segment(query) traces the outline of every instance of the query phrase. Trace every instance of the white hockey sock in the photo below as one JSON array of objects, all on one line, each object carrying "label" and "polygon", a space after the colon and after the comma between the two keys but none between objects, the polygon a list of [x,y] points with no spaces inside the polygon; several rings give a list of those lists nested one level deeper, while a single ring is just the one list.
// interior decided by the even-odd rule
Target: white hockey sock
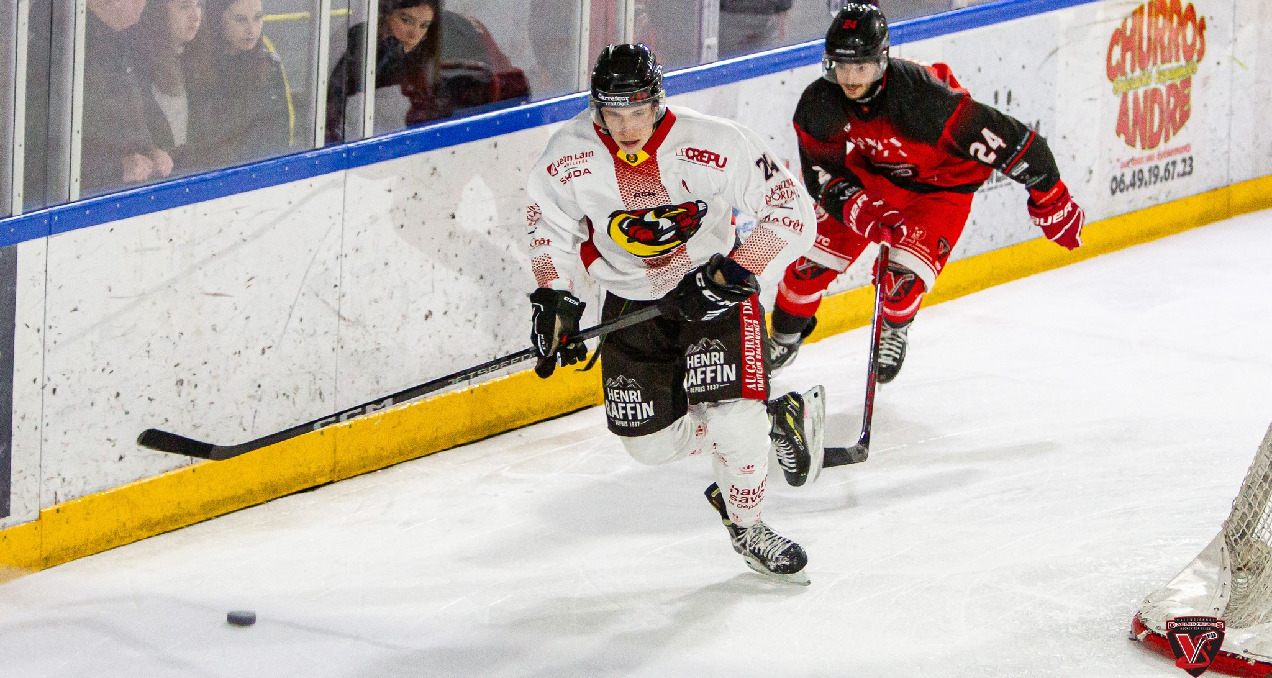
[{"label": "white hockey sock", "polygon": [[769,437],[770,424],[764,403],[752,400],[735,400],[704,405],[698,410],[706,426],[707,437],[713,444],[714,452],[712,456],[714,477],[727,504],[730,520],[740,527],[748,527],[760,519],[768,467],[770,442]]}]

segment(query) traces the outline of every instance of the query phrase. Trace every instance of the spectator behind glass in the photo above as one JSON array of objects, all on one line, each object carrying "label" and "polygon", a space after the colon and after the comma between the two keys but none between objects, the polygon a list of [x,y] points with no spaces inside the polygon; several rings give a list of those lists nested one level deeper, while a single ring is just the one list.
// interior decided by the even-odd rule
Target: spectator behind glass
[{"label": "spectator behind glass", "polygon": [[[438,95],[441,47],[440,8],[439,0],[380,0],[376,48],[376,128],[383,130],[399,129],[408,124],[447,117],[453,112],[449,100]],[[347,115],[358,115],[361,99],[354,96],[363,92],[363,46],[367,24],[361,23],[349,28],[348,49],[337,61],[329,81],[327,100],[326,141],[331,144],[344,141]]]},{"label": "spectator behind glass", "polygon": [[[503,101],[511,103],[527,100],[531,89],[526,77],[499,48],[483,24],[475,18],[445,10],[439,0],[380,0],[380,29],[377,34],[376,125],[378,129],[395,129],[468,112],[463,110]],[[350,100],[361,91],[362,58],[361,46],[366,24],[358,24],[350,30],[348,51],[336,62],[328,92],[327,142],[343,142],[349,113],[356,114],[358,107],[350,105]]]},{"label": "spectator behind glass", "polygon": [[719,6],[718,53],[720,60],[765,50],[782,45],[785,35],[785,14],[791,9],[793,0],[720,0]]},{"label": "spectator behind glass", "polygon": [[530,93],[529,81],[522,70],[512,65],[511,60],[499,47],[483,23],[474,17],[450,11],[442,11],[442,33],[441,76],[443,92],[450,99],[458,115],[479,112],[460,110],[501,102],[504,106],[528,101]]},{"label": "spectator behind glass", "polygon": [[137,59],[125,32],[137,23],[146,6],[146,0],[87,0],[88,15],[84,74],[81,185],[81,195],[98,194],[122,187],[168,176],[173,166],[171,157],[156,146],[148,129],[145,116],[146,97],[136,67]]},{"label": "spectator behind glass", "polygon": [[197,128],[199,121],[191,121],[186,73],[189,67],[185,59],[186,48],[199,31],[203,16],[203,0],[149,0],[139,23],[130,31],[141,59],[140,65],[143,85],[150,95],[146,112],[148,127],[155,144],[170,155],[177,170],[185,169],[189,163],[186,146],[192,132],[191,123]]},{"label": "spectator behind glass", "polygon": [[187,75],[191,119],[198,121],[201,128],[197,139],[191,139],[188,149],[192,164],[208,169],[240,164],[284,154],[292,145],[292,110],[285,72],[279,59],[262,33],[264,13],[261,0],[207,0],[203,26],[188,48],[187,62],[191,67]]}]

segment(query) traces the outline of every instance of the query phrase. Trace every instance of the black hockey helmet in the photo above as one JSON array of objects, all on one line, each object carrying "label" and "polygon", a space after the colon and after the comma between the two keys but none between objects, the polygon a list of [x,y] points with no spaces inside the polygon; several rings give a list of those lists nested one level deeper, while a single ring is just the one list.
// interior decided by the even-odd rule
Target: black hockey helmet
[{"label": "black hockey helmet", "polygon": [[644,44],[610,44],[602,50],[592,71],[589,104],[600,125],[604,126],[599,113],[601,107],[628,107],[654,102],[658,120],[664,113],[666,93],[663,87],[662,68],[652,50]]},{"label": "black hockey helmet", "polygon": [[[846,5],[837,12],[826,34],[823,62],[823,77],[837,84],[836,67],[841,64],[877,64],[877,80],[881,80],[887,66],[890,43],[890,36],[886,18],[878,7],[872,4],[854,2]],[[864,99],[872,98],[879,90],[875,86]]]}]

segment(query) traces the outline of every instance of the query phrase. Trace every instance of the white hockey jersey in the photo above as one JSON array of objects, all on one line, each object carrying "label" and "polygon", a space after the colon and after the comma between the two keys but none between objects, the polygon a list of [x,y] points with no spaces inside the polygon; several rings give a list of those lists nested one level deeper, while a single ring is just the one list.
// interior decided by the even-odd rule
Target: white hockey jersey
[{"label": "white hockey jersey", "polygon": [[[594,124],[590,110],[580,113],[552,136],[545,152],[532,168],[527,190],[533,203],[527,210],[533,272],[539,286],[572,291],[579,264],[605,289],[627,300],[659,299],[678,284],[685,274],[718,253],[729,255],[760,278],[761,286],[775,285],[788,265],[811,248],[817,233],[813,203],[802,184],[785,168],[777,163],[756,134],[732,121],[673,106],[639,154],[626,154]],[[739,234],[733,209],[756,220],[753,230]]]}]

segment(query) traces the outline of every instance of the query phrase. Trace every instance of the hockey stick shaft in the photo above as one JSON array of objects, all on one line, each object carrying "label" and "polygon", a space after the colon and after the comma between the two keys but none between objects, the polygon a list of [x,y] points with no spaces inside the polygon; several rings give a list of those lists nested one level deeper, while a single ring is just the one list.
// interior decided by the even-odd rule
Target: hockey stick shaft
[{"label": "hockey stick shaft", "polygon": [[[138,438],[138,444],[151,449],[203,459],[224,460],[393,406],[505,368],[518,363],[539,357],[535,348],[528,348],[430,381],[360,405],[256,439],[235,445],[220,446],[153,428],[143,431]],[[657,305],[651,305],[579,332],[565,343],[584,341],[623,329],[658,316],[662,312]]]},{"label": "hockey stick shaft", "polygon": [[882,332],[884,293],[884,273],[888,267],[892,232],[885,228],[876,264],[875,277],[875,296],[872,323],[872,338],[869,351],[868,368],[861,429],[857,443],[851,447],[826,447],[823,468],[862,462],[868,457],[875,395],[878,379],[878,369],[879,349]]}]

